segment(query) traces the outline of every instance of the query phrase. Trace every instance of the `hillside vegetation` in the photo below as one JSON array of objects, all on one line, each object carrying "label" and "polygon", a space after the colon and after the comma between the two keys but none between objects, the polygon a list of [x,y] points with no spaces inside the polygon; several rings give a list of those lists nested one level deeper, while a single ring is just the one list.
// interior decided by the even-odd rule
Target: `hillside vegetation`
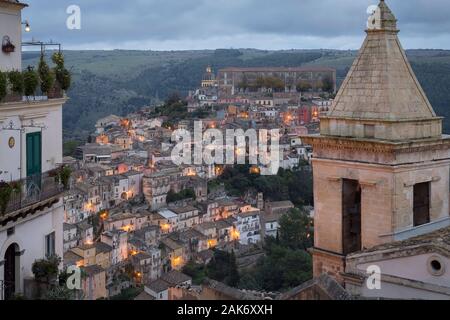
[{"label": "hillside vegetation", "polygon": [[[70,99],[64,108],[64,136],[66,140],[84,140],[92,130],[96,120],[111,113],[124,115],[142,107],[166,98],[172,91],[183,95],[198,86],[207,65],[212,65],[214,69],[232,66],[244,67],[269,66],[303,66],[308,65],[327,66],[337,68],[338,84],[342,82],[356,56],[357,51],[312,50],[267,51],[248,49],[221,49],[219,50],[157,52],[153,51],[66,51],[66,64],[70,67],[73,74],[73,85],[69,93]],[[437,114],[447,118],[444,122],[444,131],[450,134],[450,111],[447,104],[450,99],[450,51],[438,50],[412,50],[407,53],[413,67]],[[37,64],[38,53],[27,53],[24,57],[24,66]]]}]

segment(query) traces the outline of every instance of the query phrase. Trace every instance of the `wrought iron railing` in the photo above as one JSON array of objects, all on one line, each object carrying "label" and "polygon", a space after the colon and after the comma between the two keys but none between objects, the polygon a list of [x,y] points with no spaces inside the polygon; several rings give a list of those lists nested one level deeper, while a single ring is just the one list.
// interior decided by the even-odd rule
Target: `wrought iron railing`
[{"label": "wrought iron railing", "polygon": [[4,212],[0,212],[0,217],[7,214],[49,199],[63,192],[64,188],[60,181],[58,175],[51,172],[47,172],[43,174],[33,175],[18,181],[8,182],[10,183],[2,182],[0,184],[0,188],[11,187],[10,195]]},{"label": "wrought iron railing", "polygon": [[57,87],[55,87],[50,89],[48,93],[44,94],[42,93],[40,94],[38,93],[32,96],[24,96],[20,94],[8,93],[6,95],[1,101],[0,99],[0,104],[5,103],[10,103],[25,102],[23,101],[30,102],[34,102],[45,101],[53,99],[59,99],[64,98],[64,91]]}]

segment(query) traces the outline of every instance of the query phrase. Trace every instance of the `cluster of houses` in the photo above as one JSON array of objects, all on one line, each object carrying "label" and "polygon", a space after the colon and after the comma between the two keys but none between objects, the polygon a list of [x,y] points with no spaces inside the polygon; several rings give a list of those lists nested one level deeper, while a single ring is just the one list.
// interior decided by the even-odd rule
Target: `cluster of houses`
[{"label": "cluster of houses", "polygon": [[[103,211],[97,215],[100,220],[93,224],[91,217],[76,224],[64,223],[64,263],[66,267],[73,265],[80,267],[87,276],[83,278],[83,296],[88,299],[96,299],[116,295],[123,289],[134,284],[143,284],[151,288],[162,284],[161,277],[171,272],[180,271],[190,261],[201,264],[208,264],[213,257],[213,249],[218,248],[224,250],[238,246],[246,246],[260,243],[266,235],[276,237],[279,226],[278,222],[281,216],[294,207],[290,201],[274,202],[257,202],[257,207],[238,198],[225,197],[212,200],[198,200],[188,199],[168,204],[164,208],[152,209],[150,205],[145,203],[138,205],[123,205]],[[161,299],[159,291],[153,290],[152,298]]]},{"label": "cluster of houses", "polygon": [[[294,68],[285,69],[281,68],[231,68],[218,70],[218,77],[213,72],[212,68],[208,66],[202,80],[200,87],[189,92],[188,100],[188,112],[193,112],[206,107],[219,108],[223,106],[228,106],[227,115],[243,119],[251,119],[257,123],[262,121],[267,122],[280,120],[285,123],[306,126],[311,130],[315,129],[313,125],[319,123],[319,118],[327,113],[331,106],[336,89],[336,71],[328,68],[314,68],[310,69]],[[287,84],[279,90],[268,87],[258,87],[256,83],[265,78],[277,79],[290,85]],[[293,76],[300,82],[311,82],[308,90],[294,89],[292,83],[296,81]],[[318,86],[312,85],[316,80],[323,84],[323,78],[328,79],[330,88],[324,89],[324,85]],[[246,79],[254,84],[242,87],[242,79]]]},{"label": "cluster of houses", "polygon": [[[199,111],[212,110],[216,112],[216,116],[212,118],[202,119],[206,128],[212,128],[224,130],[231,129],[279,129],[282,134],[281,141],[280,166],[285,169],[292,169],[297,165],[299,160],[310,161],[312,151],[310,146],[304,144],[298,136],[302,135],[315,134],[319,132],[320,118],[326,115],[330,110],[335,92],[336,84],[335,70],[323,68],[311,69],[292,68],[287,70],[268,68],[232,68],[219,70],[217,77],[213,72],[212,68],[208,66],[198,89],[190,91],[187,101],[188,105],[188,111],[194,113]],[[286,83],[292,83],[281,90],[275,90],[271,88],[243,89],[239,87],[243,78],[255,83],[260,79],[278,77]],[[329,90],[324,90],[322,86],[311,85],[309,90],[289,89],[295,81],[304,81],[313,83],[317,81],[322,83],[323,79],[329,79]],[[192,124],[184,123],[180,127],[188,129],[192,128]]]},{"label": "cluster of houses", "polygon": [[[162,294],[159,289],[168,289],[171,283],[185,283],[183,275],[180,281],[169,281],[163,279],[170,273],[180,272],[185,264],[192,261],[206,265],[212,258],[214,247],[229,251],[237,246],[249,246],[260,243],[267,236],[276,237],[281,216],[294,207],[290,201],[274,202],[265,201],[261,193],[242,198],[229,197],[223,189],[208,193],[208,182],[223,173],[224,165],[197,164],[187,165],[175,165],[170,154],[175,144],[171,136],[175,129],[194,130],[194,119],[175,122],[169,117],[155,115],[154,108],[146,107],[125,117],[110,115],[97,121],[95,133],[90,136],[88,143],[78,147],[73,157],[64,157],[63,163],[72,168],[70,190],[64,194],[64,265],[81,267],[84,272],[82,287],[85,299],[95,299],[113,296],[125,288],[138,284],[146,284],[146,293],[156,299],[167,298],[169,294]],[[202,119],[202,129],[214,128],[224,131],[228,129],[277,128],[282,132],[280,143],[280,167],[294,170],[302,161],[310,161],[311,148],[303,143],[300,136],[314,130],[314,118],[309,118],[304,124],[300,119],[301,104],[295,105],[293,93],[286,93],[283,100],[281,94],[270,97],[249,98],[238,103],[239,96],[232,103],[222,104],[217,95],[218,89],[212,69],[208,68],[200,88],[188,97],[188,110],[193,111],[202,108],[214,116]],[[194,149],[195,139],[185,147]],[[259,173],[260,168],[254,166],[251,170]]]},{"label": "cluster of houses", "polygon": [[[92,142],[79,147],[75,158],[65,157],[63,162],[72,168],[71,188],[64,196],[64,224],[63,231],[64,265],[81,267],[85,276],[82,281],[83,297],[87,299],[97,299],[116,295],[123,289],[138,283],[143,284],[162,283],[161,277],[170,272],[180,271],[188,261],[206,264],[212,259],[214,248],[229,248],[236,244],[247,246],[261,242],[265,236],[276,236],[279,217],[294,206],[291,202],[263,202],[263,194],[258,194],[251,201],[228,197],[225,192],[208,194],[208,180],[215,178],[220,171],[208,165],[177,166],[170,159],[170,149],[163,148],[171,143],[160,121],[153,119],[143,121],[145,111],[124,119],[113,115],[97,121],[96,132],[91,138]],[[159,132],[150,137],[143,134],[148,130]],[[286,143],[290,146],[295,145],[294,135]],[[152,297],[160,299],[160,292]],[[183,192],[188,195],[178,197]]]}]

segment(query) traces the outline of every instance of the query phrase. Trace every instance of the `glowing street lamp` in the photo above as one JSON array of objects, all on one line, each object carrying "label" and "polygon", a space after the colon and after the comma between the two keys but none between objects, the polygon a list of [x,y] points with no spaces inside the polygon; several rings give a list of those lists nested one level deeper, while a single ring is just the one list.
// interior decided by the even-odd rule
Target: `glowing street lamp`
[{"label": "glowing street lamp", "polygon": [[27,33],[31,31],[31,28],[29,23],[27,19],[25,22],[22,22],[22,25],[25,25],[25,29],[24,29]]}]

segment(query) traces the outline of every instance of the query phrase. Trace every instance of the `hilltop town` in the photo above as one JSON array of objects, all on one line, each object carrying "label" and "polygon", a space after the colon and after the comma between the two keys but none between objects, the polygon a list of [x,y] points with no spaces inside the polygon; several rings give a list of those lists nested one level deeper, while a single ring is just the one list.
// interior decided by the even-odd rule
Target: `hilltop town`
[{"label": "hilltop town", "polygon": [[[6,89],[1,96],[1,137],[7,141],[8,149],[1,154],[0,187],[0,230],[2,239],[1,299],[132,299],[159,300],[237,298],[241,299],[278,298],[280,294],[312,277],[312,260],[306,249],[311,247],[313,238],[312,151],[300,136],[318,132],[320,117],[327,113],[337,90],[335,69],[323,67],[238,68],[231,66],[216,71],[210,66],[204,65],[202,81],[185,96],[170,94],[164,103],[147,106],[125,116],[110,115],[97,120],[86,142],[63,157],[62,109],[68,98],[65,92],[71,87],[71,78],[60,45],[52,43],[21,43],[28,46],[38,46],[42,50],[38,67],[29,66],[22,73],[22,52],[15,49],[21,42],[21,32],[17,27],[24,4],[9,0],[1,2],[5,15],[15,11],[15,18],[8,20],[9,43],[3,50],[0,78]],[[211,131],[224,137],[232,129],[235,134],[231,147],[224,148],[237,162],[200,161],[177,163],[177,134],[184,132],[192,138],[181,143],[181,151],[207,153],[211,146],[202,134]],[[286,262],[280,264],[282,270],[267,277],[264,270],[280,260],[271,254],[280,250]],[[279,231],[292,225],[299,226],[282,236]],[[263,131],[270,132],[270,144],[260,137]],[[48,58],[48,48],[59,49]],[[260,146],[252,146],[252,133]],[[244,136],[235,146],[240,130]]]},{"label": "hilltop town", "polygon": [[[113,114],[96,120],[87,140],[63,155],[63,110],[72,81],[60,43],[22,42],[22,25],[27,33],[31,25],[22,21],[21,12],[27,5],[15,0],[0,0],[0,25],[5,29],[0,64],[0,300],[29,299],[60,300],[273,300],[449,299],[450,295],[450,229],[450,136],[443,134],[443,118],[437,116],[417,78],[400,43],[396,16],[383,0],[371,11],[362,48],[341,85],[337,85],[336,69],[323,66],[273,67],[228,66],[217,70],[204,64],[202,81],[185,96],[173,91],[164,102],[143,106],[123,117]],[[22,46],[38,47],[40,58],[37,66],[22,67]],[[190,313],[186,304],[183,312]]]},{"label": "hilltop town", "polygon": [[[327,112],[336,88],[334,70],[325,68],[253,69],[229,69],[219,70],[217,78],[211,67],[207,67],[202,82],[184,99],[174,94],[163,106],[144,107],[138,112],[122,117],[112,115],[98,120],[89,142],[78,147],[74,157],[64,157],[63,162],[72,172],[70,189],[64,197],[65,218],[64,229],[64,263],[66,267],[73,264],[94,272],[95,292],[84,292],[89,298],[111,297],[128,287],[143,285],[146,293],[155,299],[172,299],[175,295],[165,293],[172,283],[163,280],[170,274],[190,283],[189,277],[181,272],[186,265],[192,262],[205,266],[214,258],[215,251],[220,250],[236,255],[239,264],[254,264],[262,253],[262,246],[265,237],[277,237],[280,217],[296,207],[288,196],[275,202],[272,195],[253,189],[236,197],[220,180],[220,176],[235,165],[175,165],[170,155],[175,144],[171,136],[175,129],[193,130],[194,121],[202,121],[203,129],[214,128],[224,132],[228,129],[277,128],[283,132],[280,141],[280,166],[281,170],[310,172],[311,148],[303,143],[299,135],[317,132],[320,115]],[[261,167],[247,165],[248,175],[259,176]],[[129,275],[126,281],[117,281],[125,272]],[[204,290],[201,285],[196,288],[198,298]],[[288,73],[291,77],[287,83],[281,81]],[[313,207],[306,207],[309,215]]]}]

